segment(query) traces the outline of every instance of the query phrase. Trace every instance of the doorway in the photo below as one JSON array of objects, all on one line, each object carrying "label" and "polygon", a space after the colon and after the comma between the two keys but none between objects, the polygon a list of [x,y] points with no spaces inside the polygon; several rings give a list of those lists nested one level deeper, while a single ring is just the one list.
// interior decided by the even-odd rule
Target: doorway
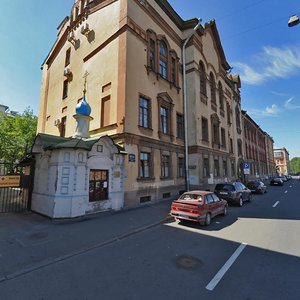
[{"label": "doorway", "polygon": [[89,175],[89,202],[108,200],[108,179],[109,174],[108,170],[92,169],[91,168]]}]

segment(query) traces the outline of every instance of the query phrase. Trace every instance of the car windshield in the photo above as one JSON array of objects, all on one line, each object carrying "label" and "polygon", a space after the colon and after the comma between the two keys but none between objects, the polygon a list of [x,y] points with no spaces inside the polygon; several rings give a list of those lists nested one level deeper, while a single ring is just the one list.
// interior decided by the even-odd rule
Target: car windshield
[{"label": "car windshield", "polygon": [[186,193],[182,195],[181,195],[179,199],[182,200],[188,200],[186,201],[193,200],[198,200],[200,203],[201,201],[202,203],[203,199],[202,195],[190,193]]},{"label": "car windshield", "polygon": [[217,184],[215,188],[215,190],[219,190],[230,191],[234,191],[234,189],[232,185],[228,184]]}]

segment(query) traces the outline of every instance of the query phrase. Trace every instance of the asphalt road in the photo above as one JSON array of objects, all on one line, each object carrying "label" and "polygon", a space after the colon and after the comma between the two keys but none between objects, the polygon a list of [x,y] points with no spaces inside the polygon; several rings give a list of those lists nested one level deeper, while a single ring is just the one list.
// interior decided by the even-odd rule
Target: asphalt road
[{"label": "asphalt road", "polygon": [[170,221],[150,228],[95,249],[87,251],[14,278],[0,283],[0,299],[73,299],[121,299],[135,300],[146,299],[152,300],[169,299],[198,299],[292,300],[300,300],[300,180],[291,180],[282,187],[270,187],[267,194],[254,196],[251,203],[245,203],[243,207],[229,207],[229,215],[216,217],[210,226],[205,227],[192,223]]}]

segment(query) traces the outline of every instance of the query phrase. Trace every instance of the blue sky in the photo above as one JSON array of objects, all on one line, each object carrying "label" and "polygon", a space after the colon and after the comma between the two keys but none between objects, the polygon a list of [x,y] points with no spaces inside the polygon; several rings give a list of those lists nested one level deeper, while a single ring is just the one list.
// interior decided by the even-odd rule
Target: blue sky
[{"label": "blue sky", "polygon": [[[291,14],[300,14],[300,0],[226,0],[169,0],[169,2],[183,19],[200,18],[205,22],[215,18],[227,61],[233,68],[232,73],[240,74],[242,81],[241,95],[242,99],[242,106],[261,128],[273,137],[275,147],[286,147],[292,157],[300,157],[300,25],[290,28],[286,25]],[[38,113],[41,78],[41,65],[56,39],[56,29],[64,17],[68,15],[74,0],[53,0],[49,1],[33,0],[1,0],[1,4],[0,19],[0,103],[7,105],[13,110],[23,112],[26,107],[30,106],[36,115]]]}]

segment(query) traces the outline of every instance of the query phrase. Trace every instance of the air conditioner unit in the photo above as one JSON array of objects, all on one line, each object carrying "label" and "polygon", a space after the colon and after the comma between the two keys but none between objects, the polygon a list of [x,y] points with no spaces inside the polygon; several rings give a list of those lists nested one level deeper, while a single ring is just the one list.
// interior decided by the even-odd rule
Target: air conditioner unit
[{"label": "air conditioner unit", "polygon": [[86,37],[88,35],[90,31],[88,23],[87,23],[81,27],[81,34],[85,35]]},{"label": "air conditioner unit", "polygon": [[60,119],[57,119],[54,121],[54,125],[57,126],[61,123],[61,120]]},{"label": "air conditioner unit", "polygon": [[68,41],[72,43],[76,41],[74,32],[72,30],[68,35],[68,39],[67,37]]}]

